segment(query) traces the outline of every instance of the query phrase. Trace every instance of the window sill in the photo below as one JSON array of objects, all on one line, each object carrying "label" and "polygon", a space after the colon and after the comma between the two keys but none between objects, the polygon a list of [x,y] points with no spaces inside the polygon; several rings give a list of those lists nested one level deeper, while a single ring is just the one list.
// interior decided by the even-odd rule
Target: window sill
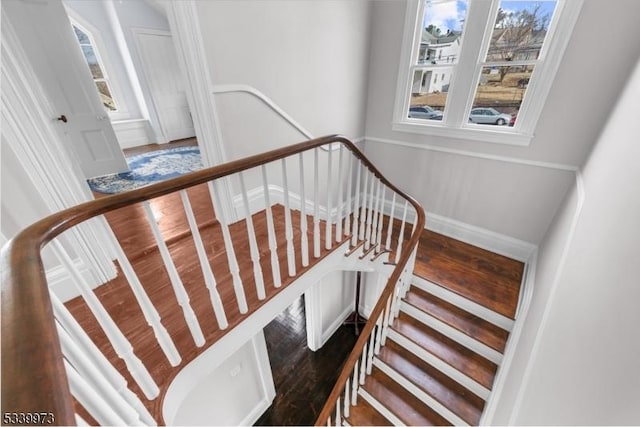
[{"label": "window sill", "polygon": [[469,127],[457,128],[436,125],[416,123],[400,122],[392,122],[392,130],[402,132],[469,140],[501,144],[521,146],[528,146],[533,138],[533,135],[514,131],[513,128],[505,127],[503,131],[499,126],[484,125],[489,129],[482,129],[483,125],[470,125]]}]

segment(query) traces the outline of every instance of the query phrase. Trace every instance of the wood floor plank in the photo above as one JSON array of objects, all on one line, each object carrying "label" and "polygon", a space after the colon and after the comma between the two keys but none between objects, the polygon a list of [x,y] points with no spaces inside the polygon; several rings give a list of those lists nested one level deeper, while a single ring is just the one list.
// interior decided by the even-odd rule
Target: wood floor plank
[{"label": "wood floor plank", "polygon": [[350,408],[350,416],[346,419],[351,426],[391,426],[394,424],[389,421],[364,399],[363,398],[359,398],[356,406]]},{"label": "wood floor plank", "polygon": [[424,230],[421,235],[419,248],[417,252],[415,274],[444,287],[503,315],[514,319],[524,267],[523,263],[447,237],[429,230]]}]

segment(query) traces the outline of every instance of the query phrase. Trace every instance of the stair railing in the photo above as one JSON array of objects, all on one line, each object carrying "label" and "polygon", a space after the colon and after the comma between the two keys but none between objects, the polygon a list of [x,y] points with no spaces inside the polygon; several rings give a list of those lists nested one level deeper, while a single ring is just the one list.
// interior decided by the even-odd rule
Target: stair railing
[{"label": "stair railing", "polygon": [[[165,392],[148,364],[140,360],[128,335],[113,318],[79,271],[63,232],[87,221],[103,221],[109,231],[115,259],[120,269],[119,277],[135,298],[140,324],[147,324],[168,367],[178,369],[194,358],[184,360],[184,350],[164,328],[162,313],[152,302],[149,291],[156,284],[143,281],[136,265],[104,218],[117,209],[136,207],[147,222],[135,227],[148,227],[184,321],[189,335],[200,352],[214,343],[195,310],[170,249],[171,242],[164,235],[154,203],[157,198],[174,195],[173,209],[183,208],[188,228],[183,236],[191,236],[202,276],[202,284],[208,292],[212,311],[219,331],[228,331],[240,323],[259,304],[274,296],[283,284],[348,240],[351,254],[361,249],[360,260],[371,260],[390,252],[395,256],[392,274],[347,364],[351,370],[373,331],[382,338],[369,343],[369,353],[382,343],[383,329],[397,308],[395,297],[408,282],[419,234],[425,224],[422,207],[390,183],[350,141],[340,136],[327,136],[216,166],[132,191],[94,200],[44,218],[18,234],[2,248],[2,401],[3,423],[68,425],[85,421],[111,425],[157,424],[149,409]],[[210,258],[213,242],[205,229],[212,221],[199,222],[187,191],[204,184],[214,210],[217,202],[216,181],[230,176],[240,190],[236,208],[244,212],[242,245],[234,224],[219,223],[232,290],[230,300],[223,303]],[[92,324],[106,336],[106,343],[98,348],[82,325],[48,288],[43,254],[58,260],[76,286],[94,320]],[[253,218],[262,215],[267,219],[261,240],[268,240],[268,248],[260,248]],[[251,267],[246,275],[240,272],[236,248],[247,252]],[[113,365],[113,357],[102,352],[103,347],[110,347],[125,364]],[[274,221],[274,204],[282,204],[282,222]],[[408,215],[413,216],[413,232],[408,232]],[[340,378],[342,391],[346,379],[344,371]],[[339,391],[332,394],[334,403]],[[281,267],[279,259],[287,260]]]},{"label": "stair railing", "polygon": [[[360,333],[359,337],[343,367],[334,387],[316,421],[315,425],[342,426],[345,420],[350,414],[350,408],[358,403],[360,389],[365,383],[366,376],[372,373],[374,357],[378,355],[387,338],[388,328],[399,314],[400,302],[410,287],[420,235],[425,225],[425,216],[423,208],[416,202],[407,197],[400,227],[399,240],[395,254],[395,267],[368,318],[367,322]],[[407,241],[403,243],[406,234],[405,229],[409,204],[413,211],[413,225]]]}]

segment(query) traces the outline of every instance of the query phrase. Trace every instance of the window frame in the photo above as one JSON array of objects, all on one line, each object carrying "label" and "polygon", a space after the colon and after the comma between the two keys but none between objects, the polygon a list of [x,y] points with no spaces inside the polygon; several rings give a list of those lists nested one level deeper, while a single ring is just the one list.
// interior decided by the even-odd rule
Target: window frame
[{"label": "window frame", "polygon": [[[70,9],[66,9],[73,32],[73,26],[77,27],[88,36],[91,45],[93,49],[101,69],[103,76],[100,80],[106,82],[109,89],[116,108],[115,110],[108,110],[100,101],[100,103],[111,120],[121,120],[129,117],[128,109],[123,101],[123,97],[118,83],[111,72],[113,67],[108,57],[106,47],[100,35],[100,31]],[[84,61],[86,62],[81,46],[74,33],[74,39],[80,50]],[[95,86],[96,80],[91,76]],[[96,92],[100,93],[96,86]]]},{"label": "window frame", "polygon": [[408,118],[414,69],[422,35],[422,23],[425,0],[407,0],[404,31],[392,124],[392,129],[396,131],[513,145],[528,146],[533,138],[535,128],[552,85],[554,78],[576,22],[584,0],[558,0],[543,47],[531,78],[514,127],[481,125],[468,122],[468,115],[472,108],[483,66],[490,62],[485,60],[495,25],[495,21],[501,0],[478,1],[468,0],[467,17],[463,31],[458,63],[452,65],[454,69],[450,81],[443,121],[435,121]]}]

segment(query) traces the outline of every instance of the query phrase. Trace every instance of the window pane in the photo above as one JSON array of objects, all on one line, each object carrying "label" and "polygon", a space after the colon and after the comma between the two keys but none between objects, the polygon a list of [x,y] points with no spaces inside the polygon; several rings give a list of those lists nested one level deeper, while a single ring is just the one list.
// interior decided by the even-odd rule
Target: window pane
[{"label": "window pane", "polygon": [[85,57],[86,61],[89,66],[93,79],[99,79],[104,77],[104,76],[96,56],[93,47],[89,46],[81,46],[82,51]]},{"label": "window pane", "polygon": [[491,61],[505,61],[534,60],[538,59],[557,1],[501,1],[486,60]]},{"label": "window pane", "polygon": [[84,44],[90,44],[90,40],[87,34],[85,33],[77,27],[76,26],[72,26],[77,39],[81,45]]},{"label": "window pane", "polygon": [[526,91],[534,66],[515,66],[483,67],[474,100],[470,116],[470,122],[481,124],[513,125]]},{"label": "window pane", "polygon": [[420,46],[418,53],[417,64],[455,64],[458,60],[462,32],[467,10],[467,0],[438,1],[434,0],[426,0],[425,5]]},{"label": "window pane", "polygon": [[110,111],[116,111],[115,101],[113,99],[110,90],[106,81],[95,81],[101,100],[105,108]]},{"label": "window pane", "polygon": [[408,118],[438,120],[442,120],[443,113],[446,103],[449,88],[449,84],[453,71],[453,67],[439,67],[433,68],[415,69],[413,76]]}]

